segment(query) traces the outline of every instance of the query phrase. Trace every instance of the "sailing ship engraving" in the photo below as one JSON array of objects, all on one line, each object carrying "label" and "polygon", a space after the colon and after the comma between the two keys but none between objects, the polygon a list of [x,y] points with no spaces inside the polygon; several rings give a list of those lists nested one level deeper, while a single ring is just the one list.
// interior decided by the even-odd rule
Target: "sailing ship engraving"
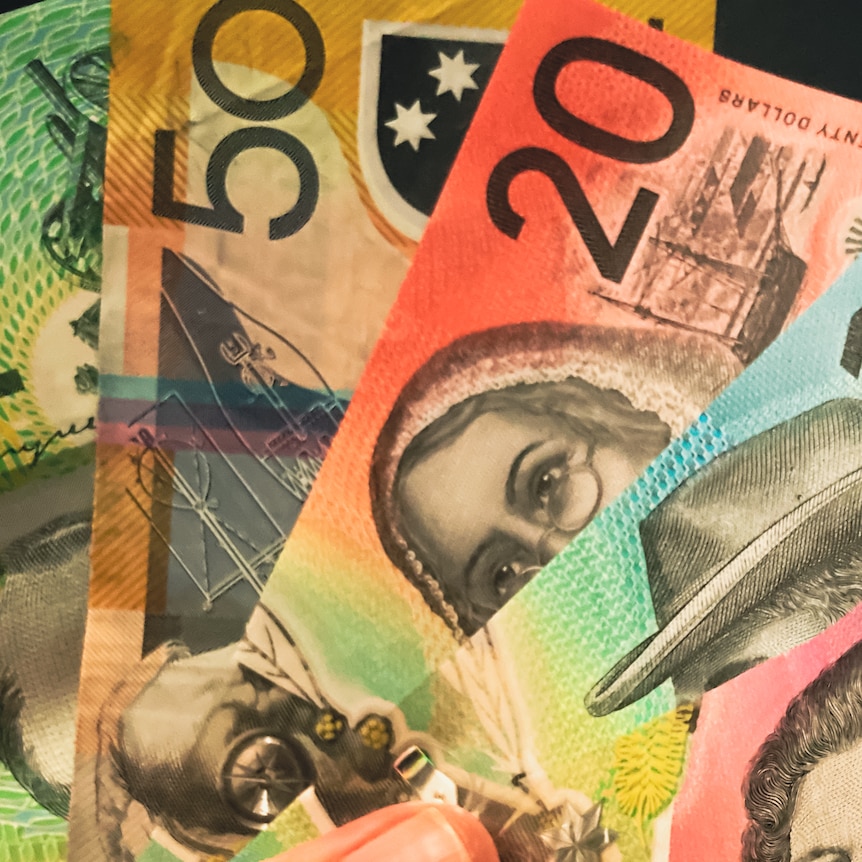
[{"label": "sailing ship engraving", "polygon": [[[309,362],[290,342],[271,330],[272,343],[262,342],[259,332],[269,330],[230,302],[207,274],[190,259],[165,250],[162,285],[157,398],[127,421],[132,440],[141,448],[133,455],[136,480],[125,490],[137,509],[150,522],[151,540],[163,550],[152,555],[149,576],[151,593],[165,597],[161,608],[148,610],[144,640],[150,647],[178,635],[193,649],[211,649],[237,639],[269,576],[341,420],[346,405],[319,374],[320,389],[311,390],[295,384],[274,367],[281,355],[294,352],[300,361]],[[193,622],[211,616],[219,617],[218,626]]]},{"label": "sailing ship engraving", "polygon": [[792,250],[786,223],[809,208],[826,169],[826,158],[809,152],[799,156],[790,147],[775,145],[761,136],[746,136],[731,127],[725,129],[701,172],[694,172],[670,212],[658,222],[637,275],[624,285],[603,284],[593,293],[655,322],[711,335],[724,342],[744,365],[752,362],[782,329],[805,279],[808,264]]}]

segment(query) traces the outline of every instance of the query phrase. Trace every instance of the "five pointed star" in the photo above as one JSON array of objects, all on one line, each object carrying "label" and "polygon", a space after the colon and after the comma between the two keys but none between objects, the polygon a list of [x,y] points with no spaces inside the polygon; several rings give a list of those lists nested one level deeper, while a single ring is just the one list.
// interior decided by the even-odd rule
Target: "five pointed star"
[{"label": "five pointed star", "polygon": [[396,132],[396,137],[394,143],[395,147],[405,142],[409,143],[415,151],[418,151],[420,140],[425,139],[435,139],[435,134],[427,127],[438,116],[433,113],[423,113],[418,98],[409,109],[397,103],[395,105],[397,116],[384,124]]},{"label": "five pointed star", "polygon": [[429,71],[429,75],[435,78],[439,81],[436,94],[439,96],[447,92],[451,92],[459,103],[465,89],[478,89],[478,85],[472,80],[472,74],[479,68],[479,64],[465,63],[464,50],[460,50],[452,59],[441,52],[437,54],[441,65],[437,68]]},{"label": "five pointed star", "polygon": [[559,826],[542,834],[542,840],[556,853],[555,862],[600,862],[602,851],[616,840],[616,834],[600,826],[602,808],[601,804],[596,804],[580,816],[568,801],[564,807],[563,821]]}]

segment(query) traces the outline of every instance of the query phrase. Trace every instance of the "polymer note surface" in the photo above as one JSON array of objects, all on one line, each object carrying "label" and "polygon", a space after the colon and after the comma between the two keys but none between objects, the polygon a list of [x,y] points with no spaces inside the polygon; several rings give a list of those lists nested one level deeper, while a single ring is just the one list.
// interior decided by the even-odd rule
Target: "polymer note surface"
[{"label": "polymer note surface", "polygon": [[[75,854],[142,852],[151,833],[167,845],[231,848],[250,827],[232,814],[209,828],[216,845],[197,839],[196,816],[185,811],[190,793],[174,754],[201,730],[198,717],[183,711],[194,698],[152,699],[150,732],[132,745],[156,746],[153,779],[112,781],[110,752],[123,732],[126,703],[144,695],[161,660],[189,670],[187,682],[210,691],[229,684],[230,674],[211,684],[208,670],[238,639],[310,488],[501,51],[518,4],[443,4],[439,8],[388,2],[348,8],[333,3],[223,2],[113,4],[111,106],[105,182],[105,280],[101,353],[98,470],[88,633],[79,742],[80,849]],[[700,4],[683,17],[659,2],[638,12],[658,25],[710,44],[712,4]],[[191,806],[207,819],[220,809],[207,796]]]},{"label": "polymer note surface", "polygon": [[75,708],[85,619],[88,569],[87,554],[92,506],[100,296],[102,195],[108,86],[109,5],[105,2],[66,3],[52,0],[0,17],[0,120],[3,144],[0,167],[0,382],[0,760],[0,858],[64,860],[74,750]]},{"label": "polymer note surface", "polygon": [[[95,687],[96,735],[81,734],[80,774],[94,786],[97,809],[80,846],[144,851],[149,837],[178,852],[226,852],[265,825],[305,787],[313,785],[317,808],[305,818],[339,822],[405,794],[405,778],[423,773],[412,739],[438,764],[455,800],[467,793],[495,824],[507,855],[544,852],[543,834],[576,822],[601,844],[646,857],[661,831],[693,714],[662,686],[638,699],[600,719],[587,715],[583,697],[613,670],[624,636],[635,650],[657,623],[647,581],[623,564],[586,578],[592,588],[528,604],[550,580],[544,575],[495,620],[494,613],[631,481],[743,366],[753,362],[793,315],[808,305],[843,267],[860,189],[854,182],[856,105],[735,66],[584,2],[575,9],[527,5],[472,125],[349,416],[237,651],[230,643],[192,650],[172,642],[151,643],[131,662],[109,645],[111,631],[135,621],[143,596],[119,592],[136,581],[100,581],[91,613]],[[290,378],[232,319],[214,317],[221,360],[234,366],[248,392]],[[622,738],[624,762],[658,737],[663,786],[626,802],[610,795],[612,750]],[[183,248],[166,246],[153,268],[187,297],[212,297],[219,282]],[[139,461],[155,502],[178,491],[152,446],[144,445]],[[417,153],[433,127],[421,105],[391,130]],[[708,426],[688,440],[694,451],[682,464],[706,463],[723,447],[722,435]],[[129,564],[126,536],[105,521],[104,567]],[[216,160],[208,187],[213,219],[232,219]],[[466,57],[450,52],[446,86],[465,92]],[[168,297],[148,313],[180,320],[180,304]],[[641,514],[674,484],[662,474]],[[191,461],[189,473],[214,489],[215,476]],[[163,154],[181,157],[177,139],[157,136]],[[302,149],[293,148],[305,184],[313,182]],[[267,230],[284,231],[283,212],[273,211]],[[160,712],[171,717],[171,736],[151,718]],[[468,638],[472,644],[453,666],[445,663]],[[248,430],[268,440],[272,429],[260,421]],[[198,511],[217,521],[219,511],[206,499]],[[166,362],[183,355],[173,340],[163,352]],[[156,207],[185,200],[174,188]],[[519,828],[502,829],[514,811]],[[218,266],[232,254],[226,239]],[[549,403],[573,404],[560,415]],[[454,426],[430,426],[446,415]]]}]

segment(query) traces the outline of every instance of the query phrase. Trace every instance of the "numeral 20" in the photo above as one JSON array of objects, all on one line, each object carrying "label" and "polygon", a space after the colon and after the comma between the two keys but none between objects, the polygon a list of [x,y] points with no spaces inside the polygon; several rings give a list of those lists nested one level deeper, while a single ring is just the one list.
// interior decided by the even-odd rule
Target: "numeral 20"
[{"label": "numeral 20", "polygon": [[[658,162],[675,153],[687,139],[694,123],[694,101],[685,83],[672,71],[655,60],[618,44],[597,38],[581,37],[564,41],[550,50],[539,65],[533,84],[533,96],[536,107],[547,124],[561,136],[598,154],[624,162],[642,164]],[[509,200],[509,189],[514,177],[528,171],[536,171],[548,177],[555,186],[601,275],[614,282],[621,282],[646,228],[658,199],[656,192],[639,188],[616,241],[612,243],[601,225],[574,172],[562,157],[546,148],[526,147],[514,151],[499,161],[491,173],[486,190],[486,205],[493,224],[507,236],[517,240],[525,220],[513,208]],[[557,97],[556,83],[563,68],[575,61],[592,61],[628,74],[657,89],[670,103],[673,113],[670,125],[661,137],[647,141],[630,140],[592,125],[566,110]]]},{"label": "numeral 20", "polygon": [[[322,79],[325,60],[324,44],[319,28],[305,9],[292,0],[220,0],[201,19],[193,38],[192,61],[196,78],[209,98],[224,111],[241,119],[256,121],[269,121],[286,117],[301,108],[315,92]],[[253,148],[270,148],[285,154],[297,168],[300,184],[298,199],[291,209],[269,222],[269,238],[275,241],[297,233],[311,218],[319,198],[319,174],[311,153],[301,141],[285,131],[265,126],[254,126],[235,130],[224,137],[211,152],[206,171],[206,186],[210,207],[188,204],[174,198],[176,131],[157,129],[155,137],[152,211],[156,215],[240,234],[244,228],[244,218],[230,202],[226,188],[226,179],[229,166],[240,153]],[[305,50],[305,67],[298,83],[284,95],[265,100],[248,99],[229,89],[218,76],[213,59],[213,45],[218,32],[224,24],[240,13],[253,10],[270,11],[280,16],[297,30]]]}]

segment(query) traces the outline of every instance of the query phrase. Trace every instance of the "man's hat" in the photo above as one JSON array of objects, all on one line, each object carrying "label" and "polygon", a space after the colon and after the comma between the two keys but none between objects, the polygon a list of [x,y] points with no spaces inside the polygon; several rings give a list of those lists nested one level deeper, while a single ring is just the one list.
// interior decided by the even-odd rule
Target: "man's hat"
[{"label": "man's hat", "polygon": [[588,693],[585,700],[588,711],[595,716],[607,715],[640,699],[709,648],[721,636],[731,633],[750,610],[767,602],[778,589],[804,580],[809,570],[835,558],[862,539],[862,400],[842,399],[826,403],[755,436],[717,458],[680,485],[639,526],[658,630],[618,662]]}]

